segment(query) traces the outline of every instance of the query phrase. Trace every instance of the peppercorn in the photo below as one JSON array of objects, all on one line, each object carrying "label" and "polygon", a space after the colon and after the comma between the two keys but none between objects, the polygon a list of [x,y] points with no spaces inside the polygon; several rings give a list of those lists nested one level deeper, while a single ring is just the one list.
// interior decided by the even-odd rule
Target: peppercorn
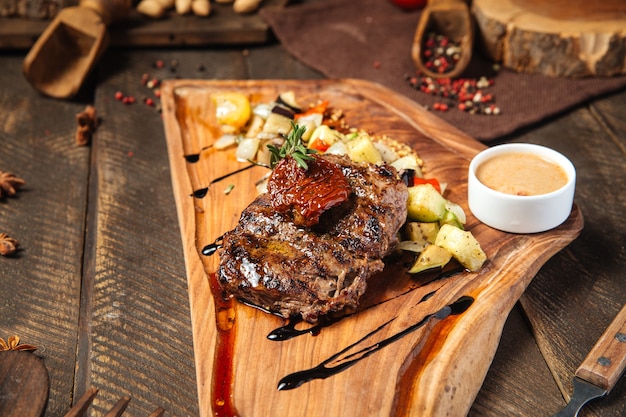
[{"label": "peppercorn", "polygon": [[[473,114],[497,115],[501,113],[500,109],[493,104],[495,99],[493,94],[484,92],[484,89],[494,85],[493,79],[482,76],[478,80],[463,78],[455,79],[445,78],[434,79],[430,77],[423,76],[418,73],[417,76],[406,75],[405,77],[411,87],[426,94],[446,99],[452,104],[446,105],[444,110],[441,102],[437,103],[433,106],[433,110],[446,111],[451,106],[455,106],[458,110]],[[487,112],[486,110],[489,106],[493,106]]]},{"label": "peppercorn", "polygon": [[461,48],[460,43],[440,34],[428,33],[421,52],[425,67],[441,74],[448,72],[453,70],[460,58]]}]

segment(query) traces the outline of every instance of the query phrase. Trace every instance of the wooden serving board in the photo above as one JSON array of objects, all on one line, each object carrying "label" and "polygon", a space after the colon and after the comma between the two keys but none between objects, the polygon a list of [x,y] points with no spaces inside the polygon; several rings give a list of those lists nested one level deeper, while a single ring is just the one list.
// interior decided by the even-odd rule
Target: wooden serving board
[{"label": "wooden serving board", "polygon": [[[470,159],[485,146],[442,121],[412,101],[377,84],[352,79],[303,81],[165,81],[162,90],[163,116],[168,145],[172,177],[185,256],[191,308],[198,387],[201,416],[224,416],[236,409],[239,416],[454,416],[466,415],[484,379],[498,345],[505,319],[539,268],[553,255],[575,239],[584,225],[582,216],[576,205],[567,221],[552,231],[531,235],[508,234],[485,226],[472,217],[466,202],[466,175]],[[286,324],[284,320],[236,302],[228,308],[211,293],[211,276],[220,262],[217,255],[204,256],[201,250],[236,225],[241,210],[256,196],[255,182],[268,172],[259,166],[210,184],[216,179],[247,165],[235,161],[232,152],[203,149],[215,140],[214,117],[209,97],[217,91],[243,91],[254,101],[268,102],[286,90],[293,90],[302,105],[322,99],[329,100],[332,107],[343,109],[348,125],[391,137],[411,145],[426,162],[426,174],[448,183],[448,198],[461,204],[468,214],[467,228],[477,237],[489,259],[477,273],[465,272],[446,277],[434,274],[409,277],[401,260],[390,260],[382,274],[374,276],[358,311],[313,335],[308,333],[281,343],[267,339],[269,332]],[[276,389],[283,376],[317,367],[322,376],[289,391]],[[475,299],[466,311],[440,320],[432,315],[465,296]],[[328,375],[327,370],[356,358],[361,359],[337,374]],[[215,343],[231,336],[232,357]],[[211,185],[205,198],[191,197],[192,192]],[[199,161],[192,163],[182,156],[200,153]],[[228,195],[224,191],[230,183],[235,186]],[[219,380],[232,375],[232,382]]]}]

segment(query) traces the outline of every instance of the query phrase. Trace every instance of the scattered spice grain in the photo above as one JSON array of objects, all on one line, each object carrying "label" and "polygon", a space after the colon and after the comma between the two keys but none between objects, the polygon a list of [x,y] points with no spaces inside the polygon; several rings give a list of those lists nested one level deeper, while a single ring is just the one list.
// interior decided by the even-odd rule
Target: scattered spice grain
[{"label": "scattered spice grain", "polygon": [[419,74],[413,75],[405,76],[410,86],[426,94],[436,97],[441,100],[437,106],[433,105],[433,110],[441,110],[441,104],[445,104],[445,108],[455,107],[459,110],[470,114],[497,115],[501,113],[500,109],[495,103],[495,96],[491,93],[484,91],[488,88],[494,85],[494,79],[483,76],[477,79],[465,78],[442,78],[436,79]]}]

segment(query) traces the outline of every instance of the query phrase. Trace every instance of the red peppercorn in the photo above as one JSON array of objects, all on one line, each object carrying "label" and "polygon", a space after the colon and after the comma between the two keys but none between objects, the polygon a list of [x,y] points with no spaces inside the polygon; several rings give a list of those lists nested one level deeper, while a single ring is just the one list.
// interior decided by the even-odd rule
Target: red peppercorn
[{"label": "red peppercorn", "polygon": [[145,102],[146,105],[150,106],[154,106],[154,100],[152,98],[148,97],[149,98],[146,98],[144,102]]},{"label": "red peppercorn", "polygon": [[122,100],[124,97],[123,93],[121,91],[117,91],[115,94],[115,99],[118,100]]}]

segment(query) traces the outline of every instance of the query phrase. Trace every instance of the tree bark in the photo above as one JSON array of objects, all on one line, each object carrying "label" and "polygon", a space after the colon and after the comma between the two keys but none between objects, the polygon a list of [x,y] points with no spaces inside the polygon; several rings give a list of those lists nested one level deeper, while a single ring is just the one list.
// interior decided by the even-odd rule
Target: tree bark
[{"label": "tree bark", "polygon": [[612,76],[626,73],[626,2],[619,0],[608,0],[601,2],[574,0],[555,0],[548,2],[540,0],[473,0],[472,10],[477,22],[479,44],[490,58],[502,63],[503,66],[519,72],[538,73],[551,76],[577,77],[596,76]]}]

